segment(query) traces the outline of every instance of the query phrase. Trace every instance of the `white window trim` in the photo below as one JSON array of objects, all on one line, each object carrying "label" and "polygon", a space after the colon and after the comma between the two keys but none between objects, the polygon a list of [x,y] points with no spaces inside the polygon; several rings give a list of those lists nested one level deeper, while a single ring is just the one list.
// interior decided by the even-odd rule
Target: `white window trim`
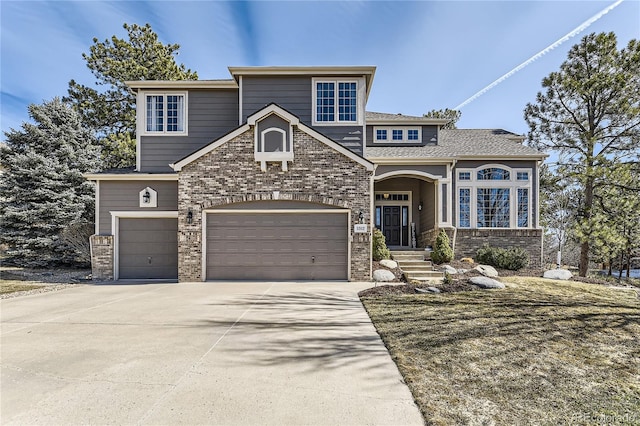
[{"label": "white window trim", "polygon": [[[532,199],[533,195],[533,188],[531,176],[533,171],[528,168],[513,168],[498,164],[488,164],[473,168],[458,168],[456,171],[456,178],[455,204],[457,208],[455,222],[460,229],[489,229],[493,230],[506,229],[533,229],[532,219],[534,216],[532,211],[533,205]],[[502,227],[498,228],[490,227],[477,227],[477,189],[502,188],[509,189],[509,227]],[[528,226],[524,227],[518,227],[518,218],[517,214],[518,202],[517,190],[520,188],[528,188]],[[460,224],[460,189],[470,189],[470,227],[463,227]],[[487,168],[498,168],[506,170],[510,172],[510,179],[506,180],[477,180],[477,172]],[[529,180],[517,180],[517,172],[529,172]],[[459,172],[469,172],[471,175],[471,180],[459,180]]]},{"label": "white window trim", "polygon": [[[312,89],[312,103],[311,107],[312,111],[312,126],[350,126],[363,125],[364,121],[365,110],[364,103],[366,95],[366,87],[364,78],[324,78],[314,77],[312,80],[311,91]],[[317,112],[316,108],[317,104],[317,91],[316,89],[317,83],[326,83],[326,82],[335,84],[335,96],[334,101],[337,101],[338,83],[356,83],[356,94],[357,98],[356,115],[356,121],[339,121],[338,105],[334,105],[335,116],[335,121],[317,121]]]},{"label": "white window trim", "polygon": [[[139,124],[138,129],[140,135],[147,136],[188,136],[188,91],[142,91],[139,95],[137,107]],[[165,99],[163,103],[165,110],[163,131],[147,131],[147,117],[146,96],[159,96],[161,95],[165,97]],[[184,96],[183,120],[184,126],[184,131],[167,131],[166,114],[166,96]]]},{"label": "white window trim", "polygon": [[[374,126],[372,135],[373,143],[384,144],[422,144],[422,128],[419,126],[410,127],[398,126]],[[394,140],[392,136],[393,130],[403,130],[403,140]],[[408,140],[408,130],[418,130],[418,140]],[[377,130],[387,130],[387,140],[381,140],[377,139]]]}]

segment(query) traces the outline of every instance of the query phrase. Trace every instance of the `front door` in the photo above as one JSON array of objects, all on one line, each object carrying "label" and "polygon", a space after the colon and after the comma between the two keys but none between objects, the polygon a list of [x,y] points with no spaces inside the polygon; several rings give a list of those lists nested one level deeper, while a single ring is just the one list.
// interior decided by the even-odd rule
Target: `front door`
[{"label": "front door", "polygon": [[397,246],[401,245],[401,211],[400,206],[383,206],[383,233],[385,237],[387,246]]}]

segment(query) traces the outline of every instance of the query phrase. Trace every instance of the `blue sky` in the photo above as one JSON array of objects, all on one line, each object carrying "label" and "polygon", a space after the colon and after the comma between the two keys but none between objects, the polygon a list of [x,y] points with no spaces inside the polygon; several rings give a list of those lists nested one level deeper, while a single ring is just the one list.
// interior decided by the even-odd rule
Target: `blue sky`
[{"label": "blue sky", "polygon": [[[420,115],[432,109],[454,108],[494,81],[558,40],[614,2],[608,1],[346,1],[225,2],[211,1],[0,1],[1,73],[1,127],[3,132],[20,126],[28,118],[27,105],[65,95],[69,79],[91,85],[94,81],[82,58],[82,53],[88,51],[94,37],[103,40],[113,35],[124,37],[123,23],[150,23],[164,43],[179,43],[181,47],[177,61],[198,72],[200,79],[229,78],[227,66],[320,65],[376,65],[377,70],[367,110]],[[640,0],[625,0],[578,35],[570,39],[463,107],[459,128],[503,128],[522,134],[528,132],[522,113],[527,103],[534,101],[543,77],[559,68],[571,46],[587,33],[613,31],[618,35],[619,48],[640,37]]]}]

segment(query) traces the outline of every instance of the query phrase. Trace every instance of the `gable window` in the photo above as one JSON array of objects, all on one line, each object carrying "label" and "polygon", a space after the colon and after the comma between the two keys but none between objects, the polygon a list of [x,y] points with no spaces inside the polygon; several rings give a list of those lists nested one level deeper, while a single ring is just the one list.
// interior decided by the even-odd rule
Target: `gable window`
[{"label": "gable window", "polygon": [[383,143],[420,143],[421,139],[421,127],[381,127],[375,126],[374,131],[375,138],[374,142]]},{"label": "gable window", "polygon": [[505,167],[483,166],[476,169],[458,169],[457,174],[460,185],[457,195],[458,219],[458,226],[462,228],[527,228],[531,226],[531,206],[532,184],[529,178],[530,170],[512,169]]},{"label": "gable window", "polygon": [[145,125],[144,130],[145,134],[182,134],[186,133],[186,94],[182,93],[150,93],[145,95],[145,117],[144,121]]},{"label": "gable window", "polygon": [[358,83],[355,81],[315,81],[314,91],[315,89],[315,122],[320,123],[358,123]]}]

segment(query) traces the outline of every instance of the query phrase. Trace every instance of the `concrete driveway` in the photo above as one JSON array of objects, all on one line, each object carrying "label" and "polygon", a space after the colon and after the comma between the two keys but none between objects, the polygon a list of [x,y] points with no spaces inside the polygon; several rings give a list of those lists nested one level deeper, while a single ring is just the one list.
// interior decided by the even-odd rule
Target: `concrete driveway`
[{"label": "concrete driveway", "polygon": [[413,399],[357,297],[358,291],[371,285],[367,283],[197,283],[189,284],[93,285],[1,301],[1,424],[304,424],[349,425],[366,424],[423,425],[422,419]]}]

